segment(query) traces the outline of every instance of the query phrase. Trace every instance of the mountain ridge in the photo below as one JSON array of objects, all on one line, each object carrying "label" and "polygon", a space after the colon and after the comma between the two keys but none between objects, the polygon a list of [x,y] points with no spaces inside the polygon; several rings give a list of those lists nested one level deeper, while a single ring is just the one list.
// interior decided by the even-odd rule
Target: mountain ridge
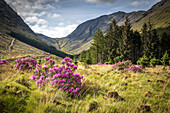
[{"label": "mountain ridge", "polygon": [[[155,28],[162,27],[168,27],[169,24],[170,26],[170,19],[168,19],[170,14],[170,2],[167,0],[162,0],[154,5],[149,9],[146,11],[135,11],[127,13],[126,12],[118,11],[118,12],[107,15],[103,15],[97,18],[89,20],[81,24],[70,34],[68,36],[61,39],[57,39],[59,42],[61,50],[69,51],[75,53],[79,53],[83,51],[84,50],[88,50],[91,44],[93,37],[94,33],[96,32],[97,28],[99,28],[105,33],[110,24],[112,19],[115,19],[118,25],[124,25],[124,22],[127,15],[129,19],[132,26],[132,29],[136,30],[140,30],[144,22],[147,22],[150,18],[151,22],[155,25]],[[165,10],[167,10],[166,17],[165,21],[161,19],[161,17],[165,17],[162,12]],[[157,17],[158,13],[160,15],[159,20]],[[84,45],[86,45],[85,47],[84,49]],[[156,21],[156,22],[154,21],[155,19]]]},{"label": "mountain ridge", "polygon": [[49,53],[54,54],[61,57],[65,57],[69,55],[65,53],[59,50],[58,50],[52,46],[47,44],[46,42],[42,40],[38,37],[37,36],[34,32],[24,21],[7,3],[3,0],[1,0],[0,3],[0,32],[4,34],[7,34],[27,44],[42,50]]}]

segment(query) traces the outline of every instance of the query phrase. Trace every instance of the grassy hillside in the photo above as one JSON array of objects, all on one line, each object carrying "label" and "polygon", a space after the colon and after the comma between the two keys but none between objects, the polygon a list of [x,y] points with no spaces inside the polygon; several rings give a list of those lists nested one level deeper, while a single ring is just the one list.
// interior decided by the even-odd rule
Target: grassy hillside
[{"label": "grassy hillside", "polygon": [[121,113],[129,112],[131,113],[138,112],[161,113],[166,113],[170,112],[170,101],[169,103],[170,95],[169,79],[170,77],[170,67],[163,68],[163,66],[157,66],[154,68],[145,68],[142,73],[122,73],[114,71],[111,71],[111,65],[89,65],[85,67],[79,63],[78,70],[75,72],[84,76],[83,80],[86,84],[85,88],[80,92],[80,97],[68,97],[65,92],[63,92],[56,87],[51,87],[50,84],[44,88],[38,89],[34,81],[29,79],[33,73],[32,71],[17,71],[13,69],[14,62],[13,64],[12,62],[8,65],[1,65],[0,72],[0,108],[2,112],[15,112],[46,113],[65,113],[63,112],[72,113],[84,113],[88,112],[99,113],[114,113],[112,112]]},{"label": "grassy hillside", "polygon": [[166,0],[163,0],[159,2],[153,6],[153,7],[143,14],[143,16],[138,19],[137,19],[136,23],[132,25],[132,28],[135,30],[140,30],[142,27],[143,23],[148,22],[150,18],[151,23],[154,25],[154,28],[163,27],[168,27],[170,24],[170,1]]},{"label": "grassy hillside", "polygon": [[[50,55],[50,53],[48,53],[39,49],[36,48],[20,41],[8,35],[1,33],[0,34],[0,54],[1,58],[7,58],[16,57],[28,55],[33,56],[43,56]],[[14,42],[12,46],[10,47],[12,40],[14,40]]]}]

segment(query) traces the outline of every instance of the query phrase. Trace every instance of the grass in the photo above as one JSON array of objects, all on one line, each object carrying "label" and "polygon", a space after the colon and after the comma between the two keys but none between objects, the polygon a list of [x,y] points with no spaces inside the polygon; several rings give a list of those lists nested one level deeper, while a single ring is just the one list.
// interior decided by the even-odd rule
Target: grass
[{"label": "grass", "polygon": [[[2,112],[26,112],[33,113],[31,112],[40,113],[56,113],[54,112],[63,113],[83,113],[88,112],[90,108],[93,109],[89,112],[98,113],[112,113],[116,112],[120,113],[131,112],[129,113],[142,112],[146,112],[140,109],[140,105],[146,105],[151,107],[149,112],[156,113],[166,113],[170,112],[170,87],[169,83],[170,73],[170,68],[168,65],[164,70],[162,66],[157,66],[153,68],[150,67],[145,69],[142,73],[123,73],[111,71],[111,65],[88,65],[86,68],[80,64],[76,72],[84,76],[83,80],[86,84],[86,87],[80,91],[80,96],[77,98],[69,97],[63,92],[57,88],[53,87],[49,84],[50,85],[42,89],[38,89],[34,81],[29,79],[33,72],[29,71],[20,72],[13,69],[14,62],[13,64],[12,62],[8,65],[1,65],[0,72],[0,108]],[[119,101],[114,98],[108,98],[107,93],[112,91],[117,93],[126,101]]]}]

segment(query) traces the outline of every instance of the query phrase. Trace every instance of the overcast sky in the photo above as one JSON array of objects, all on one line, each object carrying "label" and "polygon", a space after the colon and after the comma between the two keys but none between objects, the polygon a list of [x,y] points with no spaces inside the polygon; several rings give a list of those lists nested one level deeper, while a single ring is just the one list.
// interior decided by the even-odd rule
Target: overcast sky
[{"label": "overcast sky", "polygon": [[93,19],[102,15],[109,14],[119,11],[129,12],[133,11],[144,10],[148,10],[149,8],[160,0],[5,0],[22,18],[30,27],[34,32],[43,34],[53,38],[59,38],[64,37],[71,33],[79,24],[86,21],[90,19]]}]

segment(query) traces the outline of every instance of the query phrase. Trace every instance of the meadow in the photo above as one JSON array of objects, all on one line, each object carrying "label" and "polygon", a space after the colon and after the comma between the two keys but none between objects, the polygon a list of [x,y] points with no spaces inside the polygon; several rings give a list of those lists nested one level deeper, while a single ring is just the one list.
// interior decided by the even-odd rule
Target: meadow
[{"label": "meadow", "polygon": [[[170,80],[169,82],[170,74],[170,66],[165,66],[157,65],[154,67],[150,67],[142,68],[142,72],[130,72],[113,69],[113,65],[108,64],[92,65],[83,64],[82,62],[78,62],[77,69],[74,73],[76,73],[83,77],[80,82],[85,83],[85,86],[80,88],[77,96],[69,95],[69,93],[62,90],[57,86],[53,85],[49,82],[43,87],[38,88],[38,85],[36,85],[36,81],[31,79],[32,75],[35,75],[34,69],[30,69],[20,70],[14,69],[15,64],[14,60],[10,59],[9,64],[0,64],[0,108],[1,112],[6,113],[10,113],[14,112],[17,113],[21,112],[34,113],[84,113],[88,112],[99,113],[132,113],[139,112],[162,113],[166,113],[170,112]],[[52,57],[58,66],[62,65],[60,58]],[[44,57],[34,57],[36,60],[41,59],[42,64],[45,62]]]}]

